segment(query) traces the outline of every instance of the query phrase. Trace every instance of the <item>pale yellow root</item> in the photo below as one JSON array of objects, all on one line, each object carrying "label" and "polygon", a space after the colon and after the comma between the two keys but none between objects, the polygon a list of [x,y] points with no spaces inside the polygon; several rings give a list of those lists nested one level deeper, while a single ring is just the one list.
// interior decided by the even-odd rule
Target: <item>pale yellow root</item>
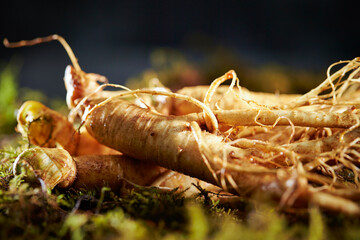
[{"label": "pale yellow root", "polygon": [[[86,120],[85,124],[91,134],[102,143],[108,145],[142,161],[149,161],[161,166],[172,169],[215,184],[226,190],[244,196],[258,190],[281,199],[280,204],[285,207],[303,205],[309,202],[310,191],[305,170],[300,172],[294,169],[279,169],[275,167],[271,169],[259,166],[265,163],[256,160],[257,156],[265,160],[277,152],[281,151],[285,152],[286,148],[269,148],[264,144],[262,149],[255,145],[246,149],[240,149],[221,142],[221,138],[204,132],[195,124],[184,121],[184,117],[154,115],[149,109],[142,109],[117,99],[112,100],[93,109]],[[334,200],[331,207],[319,201],[322,207],[330,209],[340,209],[336,204],[337,197],[327,196]],[[360,212],[352,206],[344,212],[356,214]],[[299,161],[294,161],[295,166],[299,165]],[[320,179],[314,179],[318,182],[325,183]],[[291,157],[285,153],[283,157]],[[251,157],[255,160],[251,164]],[[269,150],[274,153],[265,153]]]},{"label": "pale yellow root", "polygon": [[277,126],[286,125],[291,125],[291,122],[294,126],[313,127],[344,128],[348,128],[357,124],[359,118],[359,114],[345,112],[345,113],[322,112],[287,110],[278,110],[256,109],[245,109],[241,110],[221,110],[213,111],[220,125],[221,124],[226,124],[232,126],[246,126],[267,125],[271,126],[276,123]]},{"label": "pale yellow root", "polygon": [[58,185],[59,187],[63,187],[65,188],[71,186],[75,180],[77,172],[76,165],[71,156],[67,151],[63,149],[51,148],[40,148],[36,148],[28,149],[19,154],[14,162],[13,167],[13,174],[16,175],[17,166],[19,162],[25,162],[36,175],[38,177],[45,183],[46,187],[51,189]]},{"label": "pale yellow root", "polygon": [[43,190],[50,189],[57,187],[61,188],[92,189],[99,190],[105,186],[110,187],[112,191],[119,193],[126,192],[127,189],[135,186],[154,186],[163,189],[172,189],[177,188],[187,196],[191,196],[200,192],[193,184],[199,185],[208,191],[219,193],[221,189],[212,185],[196,179],[149,164],[141,162],[123,155],[88,155],[73,157],[64,149],[50,148],[37,148],[39,147],[26,150],[18,156],[13,167],[14,174],[16,174],[16,168],[20,163],[24,164],[34,173],[37,178],[41,179]]},{"label": "pale yellow root", "polygon": [[[214,178],[212,173],[205,173],[203,168],[203,170],[192,167],[195,162],[203,166],[204,160],[199,151],[195,140],[189,130],[190,124],[183,119],[172,116],[165,116],[157,115],[146,109],[141,109],[136,106],[117,99],[113,99],[105,104],[99,105],[89,114],[85,124],[89,131],[97,140],[116,149],[123,149],[126,154],[138,159],[154,161],[158,164],[168,168],[182,172],[186,169],[186,173],[195,177],[199,177],[199,171],[206,175],[201,178],[209,182],[214,182]],[[230,159],[227,168],[235,171],[248,172],[256,172],[263,173],[272,171],[265,168],[245,168],[240,165],[234,164],[237,158],[249,153],[236,148],[225,145],[221,143],[221,138],[211,134],[206,134],[206,144],[212,144],[215,146],[209,148],[219,152],[219,156],[223,155],[222,150],[216,150],[219,143],[229,152],[219,159],[226,157]],[[135,128],[138,135],[132,134],[128,131],[134,131]],[[185,160],[178,160],[170,161],[174,158],[180,158]],[[242,165],[250,163],[247,160]],[[117,131],[109,129],[115,127]],[[222,169],[222,160],[219,167]],[[208,141],[213,138],[213,143]],[[143,151],[137,151],[137,147]]]},{"label": "pale yellow root", "polygon": [[[29,138],[31,143],[37,145],[41,145],[45,147],[55,147],[59,144],[67,150],[71,150],[70,154],[73,156],[88,156],[74,158],[78,168],[76,180],[72,186],[77,188],[84,187],[91,189],[101,187],[103,183],[107,183],[113,190],[120,190],[125,185],[114,176],[123,174],[126,181],[143,186],[155,185],[162,188],[174,188],[178,187],[180,191],[186,191],[185,195],[189,196],[199,192],[192,184],[199,184],[210,191],[220,190],[210,184],[192,178],[181,174],[172,172],[159,167],[156,168],[145,163],[140,163],[136,160],[126,160],[126,157],[104,156],[98,155],[119,154],[119,152],[100,144],[82,128],[81,134],[75,131],[69,121],[63,116],[38,102],[32,101],[27,101],[21,108],[18,115],[18,127],[24,135]],[[68,155],[65,159],[61,151],[43,148],[41,149],[27,150],[27,162],[32,164],[34,168],[38,169],[40,165],[44,166],[44,159],[48,159],[47,163],[57,163],[62,159],[65,163],[61,168],[57,168],[49,174],[45,171],[42,172],[41,178],[48,187],[52,188],[59,183],[61,187],[59,176],[67,171],[71,171],[71,161]],[[48,154],[40,154],[41,159],[36,158],[36,156],[29,157],[29,152],[47,152]],[[52,158],[52,162],[48,157],[50,152],[58,153],[60,158]],[[161,176],[164,171],[169,172],[170,175]],[[160,173],[156,175],[152,174],[155,170]],[[115,159],[119,164],[114,163]],[[130,164],[129,161],[135,162]],[[96,173],[93,169],[97,169]]]},{"label": "pale yellow root", "polygon": [[[232,89],[232,91],[229,91],[229,86],[219,86],[214,93],[210,102],[209,105],[211,109],[220,109],[224,110],[239,109],[245,109],[258,106],[262,106],[272,108],[277,106],[282,105],[300,96],[296,94],[278,94],[257,92],[253,92],[241,86],[241,91],[237,88]],[[195,112],[200,112],[201,109],[185,101],[175,99],[173,105],[173,114],[178,115],[182,115]],[[206,93],[210,86],[196,86],[194,87],[186,87],[177,91],[177,93],[193,97],[198,100],[203,101]]]},{"label": "pale yellow root", "polygon": [[[91,189],[102,186],[103,183],[107,183],[113,190],[119,190],[124,184],[117,179],[115,175],[123,174],[127,181],[135,184],[144,186],[153,185],[163,188],[174,188],[178,187],[180,191],[186,191],[185,195],[189,196],[199,192],[192,184],[200,184],[202,187],[212,191],[219,190],[212,185],[203,182],[175,172],[169,172],[170,176],[164,176],[152,174],[151,169],[165,171],[165,169],[157,167],[150,167],[146,164],[133,160],[122,160],[127,157],[103,156],[95,155],[89,156],[92,154],[120,154],[119,152],[100,144],[92,137],[87,132],[83,127],[81,134],[74,130],[70,122],[64,117],[58,113],[35,101],[29,101],[24,103],[19,112],[18,117],[19,122],[18,127],[24,135],[29,138],[32,144],[46,146],[54,147],[59,144],[70,150],[70,154],[74,156],[88,155],[85,157],[78,157],[74,159],[78,168],[76,180],[72,186],[77,188],[84,187]],[[59,183],[60,179],[58,179],[61,173],[64,175],[67,169],[71,170],[71,164],[69,156],[65,158],[61,151],[55,150],[44,149],[29,150],[29,152],[53,152],[58,153],[60,158],[66,163],[61,168],[57,168],[50,173],[42,172],[41,178],[50,189]],[[48,159],[47,155],[41,154],[42,159],[39,159],[34,156],[30,159],[27,152],[27,161],[32,164],[34,168],[38,169],[40,167],[34,165],[44,165],[44,159]],[[59,162],[59,158],[53,158],[53,162]],[[114,162],[118,157],[120,165]],[[146,179],[156,179],[156,183]],[[124,169],[118,168],[125,166],[129,166]],[[145,172],[138,173],[142,168]],[[133,164],[137,168],[130,168]],[[127,163],[130,161],[134,161],[134,163]],[[93,169],[97,169],[96,173]]]},{"label": "pale yellow root", "polygon": [[[168,171],[168,173],[161,176],[155,181],[151,183],[151,186],[158,187],[163,189],[167,189],[171,190],[176,188],[180,191],[183,192],[184,196],[190,197],[200,193],[196,186],[200,186],[201,188],[214,193],[221,193],[222,189],[209,183],[191,177],[174,171]],[[226,194],[229,195],[231,194]]]},{"label": "pale yellow root", "polygon": [[[149,90],[144,90],[140,89],[138,90],[129,91],[124,93],[119,93],[119,94],[108,98],[95,104],[91,104],[87,106],[85,104],[89,104],[89,100],[93,98],[92,94],[91,94],[83,98],[75,108],[69,114],[70,118],[74,118],[74,116],[78,115],[82,116],[82,121],[84,122],[89,114],[95,109],[102,106],[116,98],[125,97],[131,95],[135,95],[141,93],[146,94],[166,96],[170,97],[184,100],[188,101],[197,106],[203,109],[205,115],[203,119],[207,116],[208,121],[204,120],[207,126],[209,131],[217,132],[218,128],[218,123],[215,116],[211,110],[205,105],[201,102],[191,97],[182,95],[175,93],[163,91]],[[99,91],[105,87],[110,86],[114,87],[119,86],[114,84],[104,84],[98,87],[95,93]],[[85,105],[85,109],[82,109]],[[97,101],[99,100],[94,100]]]},{"label": "pale yellow root", "polygon": [[57,112],[52,110],[40,103],[35,101],[26,101],[20,108],[18,112],[17,119],[18,124],[17,129],[22,135],[23,137],[28,138],[29,142],[32,144],[43,147],[55,147],[58,142],[64,148],[72,154],[76,151],[76,147],[79,135],[74,135],[75,131],[71,123],[66,120],[68,119]]},{"label": "pale yellow root", "polygon": [[331,136],[324,138],[311,141],[307,141],[295,143],[293,143],[288,146],[289,150],[294,151],[300,154],[306,154],[310,156],[317,156],[321,153],[325,152],[329,152],[333,150],[339,149],[342,145],[346,145],[350,143],[356,139],[360,137],[360,129],[358,128],[357,128],[352,131],[344,135],[343,140],[340,140],[342,133],[340,132]]},{"label": "pale yellow root", "polygon": [[[358,89],[360,67],[360,61],[358,57],[350,61],[341,61],[330,66],[327,73],[327,79],[321,84],[306,94],[302,95],[293,95],[275,94],[251,92],[244,88],[239,86],[239,82],[234,71],[230,71],[217,79],[209,86],[205,86],[187,87],[178,91],[178,93],[191,96],[202,101],[212,109],[221,109],[225,110],[232,109],[263,108],[294,109],[308,105],[313,105],[316,110],[329,106],[340,104],[347,106],[353,105],[358,106],[357,100],[360,95]],[[201,111],[202,110],[186,102],[179,100],[174,101],[173,114],[180,115]],[[343,68],[331,75],[330,71],[333,66],[347,63]],[[218,86],[228,79],[232,79],[231,86]],[[345,80],[341,79],[347,74],[350,76]],[[235,84],[237,84],[237,88],[234,89]]]},{"label": "pale yellow root", "polygon": [[302,127],[295,127],[291,126],[271,126],[267,127],[261,126],[241,126],[232,128],[226,131],[225,133],[228,139],[233,140],[244,138],[248,139],[253,140],[265,141],[274,145],[282,145],[291,143],[302,142],[310,140],[321,139],[321,138],[330,136],[341,129],[318,128]]},{"label": "pale yellow root", "polygon": [[72,157],[65,149],[49,148],[41,148],[37,147],[26,150],[18,156],[14,163],[14,174],[16,174],[16,167],[21,162],[25,163],[33,171],[35,175],[43,181],[47,188],[51,189],[57,186],[61,188],[69,188],[67,187],[94,189],[100,189],[104,186],[108,186],[115,191],[120,191],[127,182],[137,185],[148,186],[162,175],[167,170],[150,164],[143,163],[122,155],[87,155],[76,157]]},{"label": "pale yellow root", "polygon": [[84,128],[79,131],[75,130],[72,124],[68,121],[66,117],[36,101],[26,101],[21,107],[18,112],[17,118],[18,122],[17,129],[23,136],[29,140],[29,143],[42,147],[56,147],[58,146],[66,150],[73,156],[95,154],[119,154],[119,152],[98,143],[94,138],[90,136]]}]

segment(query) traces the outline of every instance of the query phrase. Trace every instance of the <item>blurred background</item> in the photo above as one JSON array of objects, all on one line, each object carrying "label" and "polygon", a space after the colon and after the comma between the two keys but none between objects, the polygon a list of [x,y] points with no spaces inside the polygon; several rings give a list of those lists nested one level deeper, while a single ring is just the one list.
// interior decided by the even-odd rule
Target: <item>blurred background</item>
[{"label": "blurred background", "polygon": [[[359,13],[354,1],[321,0],[315,1],[302,0],[280,1],[259,0],[255,1],[156,1],[65,1],[1,1],[0,6],[0,38],[15,41],[49,35],[55,33],[63,36],[72,48],[83,70],[104,75],[113,83],[126,84],[131,87],[143,86],[149,78],[155,77],[174,90],[186,85],[208,84],[215,78],[233,68],[238,74],[242,85],[254,90],[273,92],[303,93],[324,79],[326,70],[331,63],[360,56],[358,25]],[[61,45],[55,41],[31,47],[10,49],[0,46],[0,68],[2,81],[0,92],[2,96],[17,98],[26,96],[32,90],[43,92],[48,97],[65,99],[65,89],[62,81],[65,67],[70,61]],[[2,110],[7,106],[6,101],[2,101]]]}]

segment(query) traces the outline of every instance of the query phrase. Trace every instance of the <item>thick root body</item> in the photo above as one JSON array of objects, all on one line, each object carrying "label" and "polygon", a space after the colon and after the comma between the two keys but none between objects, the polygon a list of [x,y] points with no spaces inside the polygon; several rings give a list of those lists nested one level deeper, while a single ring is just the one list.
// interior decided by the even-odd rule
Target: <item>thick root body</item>
[{"label": "thick root body", "polygon": [[[248,89],[242,87],[241,90],[234,88],[233,91],[229,91],[229,86],[219,86],[214,94],[210,103],[210,108],[215,109],[219,108],[223,110],[240,109],[246,109],[250,108],[249,102],[253,102],[257,104],[269,107],[272,107],[283,104],[300,96],[295,94],[282,94],[262,93],[249,91]],[[175,99],[173,105],[173,113],[177,115],[182,115],[201,111],[203,110],[186,101]],[[203,101],[208,90],[210,86],[196,86],[194,87],[186,87],[177,91],[178,93],[193,97],[198,100]]]},{"label": "thick root body", "polygon": [[[85,124],[90,134],[101,143],[118,150],[131,157],[177,171],[217,185],[236,193],[245,195],[256,190],[265,189],[279,196],[283,190],[275,172],[256,164],[251,163],[251,150],[245,150],[225,144],[222,137],[202,131],[200,136],[201,140],[197,141],[190,127],[190,123],[180,118],[172,116],[161,116],[121,100],[114,100],[94,110],[87,119]],[[205,145],[211,152],[199,150]],[[223,181],[221,174],[225,174]]]},{"label": "thick root body", "polygon": [[[259,154],[264,154],[259,157],[266,156],[267,147],[262,150],[254,145],[244,149],[238,148],[225,143],[222,137],[194,128],[195,124],[185,121],[186,117],[166,116],[158,115],[147,109],[142,109],[134,105],[118,99],[113,100],[94,109],[85,121],[85,125],[90,134],[101,143],[118,150],[136,159],[158,165],[199,179],[216,185],[227,191],[243,196],[249,195],[258,191],[271,196],[280,201],[280,205],[284,207],[294,206],[301,207],[306,207],[311,201],[326,209],[343,211],[352,214],[360,214],[360,207],[349,200],[337,201],[339,197],[331,194],[331,192],[323,193],[312,192],[308,184],[305,172],[291,168],[278,169],[274,166],[269,168],[267,164],[255,160]],[[342,202],[349,202],[349,208],[345,210],[340,206]],[[326,202],[322,199],[331,199]]]}]

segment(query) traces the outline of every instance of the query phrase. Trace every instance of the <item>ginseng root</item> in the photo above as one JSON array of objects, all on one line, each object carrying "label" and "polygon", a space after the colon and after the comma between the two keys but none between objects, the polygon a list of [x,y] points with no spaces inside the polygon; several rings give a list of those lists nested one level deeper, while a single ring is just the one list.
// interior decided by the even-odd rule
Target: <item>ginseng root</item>
[{"label": "ginseng root", "polygon": [[[187,87],[179,90],[178,93],[190,96],[202,101],[212,109],[219,109],[223,110],[236,109],[258,108],[267,109],[298,109],[302,107],[311,105],[310,109],[314,111],[329,109],[334,112],[334,105],[337,105],[344,109],[354,106],[359,107],[358,101],[359,99],[359,88],[358,86],[360,73],[360,58],[355,58],[350,61],[341,61],[333,64],[328,68],[327,77],[321,84],[304,95],[290,94],[277,94],[252,92],[240,86],[236,74],[233,70],[214,80],[210,86],[203,86]],[[175,100],[173,106],[173,113],[177,115],[181,115],[193,112],[199,112],[201,109],[182,100]],[[333,74],[329,73],[333,67],[345,63],[347,64]],[[218,86],[228,80],[232,80],[231,86]]]},{"label": "ginseng root", "polygon": [[[104,180],[112,189],[117,190],[122,188],[122,182],[116,180],[115,176],[123,174],[126,180],[144,186],[154,186],[164,188],[177,188],[182,191],[186,190],[185,195],[191,195],[197,193],[196,188],[191,184],[199,184],[205,189],[219,192],[221,190],[214,186],[182,174],[173,172],[163,168],[154,166],[121,156],[117,157],[109,154],[115,154],[119,156],[120,152],[102,145],[87,133],[84,127],[80,133],[74,130],[70,122],[60,114],[35,101],[29,101],[24,103],[19,112],[18,117],[18,128],[23,135],[29,139],[32,144],[45,147],[54,147],[59,144],[66,150],[71,150],[70,155],[75,156],[83,156],[74,158],[77,166],[77,181],[71,186],[76,188],[81,186],[90,188],[101,187]],[[163,173],[155,181],[146,182],[146,179],[150,178],[154,175],[153,172]],[[61,167],[58,171],[62,172],[71,171],[71,163]],[[55,163],[59,157],[66,161],[70,161],[70,159],[60,152],[58,157],[53,159]],[[43,179],[47,185],[53,186],[54,184],[44,176]],[[32,150],[29,152],[52,152],[48,148],[43,151],[39,150]],[[40,160],[31,155],[33,163]],[[135,173],[135,168],[142,169],[139,173]],[[134,179],[141,173],[139,179]],[[132,165],[128,162],[135,161]],[[145,176],[147,171],[150,176]],[[98,173],[93,174],[94,170]]]},{"label": "ginseng root", "polygon": [[[182,118],[171,116],[164,116],[152,113],[149,109],[143,109],[118,99],[114,99],[103,105],[99,105],[92,110],[86,119],[85,125],[91,135],[101,143],[118,150],[134,158],[168,168],[220,186],[225,190],[240,195],[248,195],[256,191],[261,191],[280,200],[281,206],[290,206],[305,205],[313,201],[328,209],[340,209],[351,214],[360,214],[360,208],[354,203],[345,199],[341,200],[349,203],[349,208],[344,210],[342,206],[337,206],[337,197],[322,192],[321,196],[317,195],[318,191],[312,191],[308,185],[306,177],[302,176],[301,170],[291,169],[278,169],[261,166],[261,162],[254,161],[257,153],[261,152],[254,144],[253,148],[241,149],[224,143],[222,137],[202,131],[195,122],[190,123]],[[330,199],[325,203],[322,197]]]},{"label": "ginseng root", "polygon": [[106,146],[102,145],[87,133],[87,131],[83,128],[79,131],[75,130],[72,124],[68,121],[66,117],[36,101],[26,101],[20,108],[17,117],[18,122],[17,129],[23,136],[29,140],[29,143],[42,147],[48,147],[52,148],[59,145],[66,150],[73,156],[97,154],[119,154],[119,152]]},{"label": "ginseng root", "polygon": [[[265,106],[269,108],[279,106],[299,97],[301,95],[293,94],[277,94],[257,92],[253,92],[243,87],[239,86],[237,77],[235,72],[232,70],[213,81],[213,83],[209,86],[202,86],[186,87],[177,91],[177,93],[190,96],[205,103],[212,109],[230,110],[231,109],[248,109],[254,106]],[[194,112],[200,112],[201,109],[184,100],[174,99],[173,108],[173,114],[178,115],[182,115]],[[228,80],[232,80],[231,86],[220,86],[220,84]],[[237,84],[235,89],[235,84]]]},{"label": "ginseng root", "polygon": [[334,112],[309,111],[289,110],[279,110],[257,109],[246,109],[242,110],[221,110],[213,111],[219,123],[232,126],[247,126],[266,125],[270,126],[275,125],[280,126],[285,125],[289,126],[290,125],[306,127],[314,127],[321,128],[319,127],[338,128],[349,128],[355,125],[359,122],[359,115],[353,112],[346,112],[342,113]]},{"label": "ginseng root", "polygon": [[110,187],[112,191],[119,193],[126,193],[126,190],[135,186],[154,186],[165,190],[170,189],[178,188],[179,191],[185,191],[184,194],[188,196],[198,193],[193,184],[200,185],[201,187],[210,191],[220,192],[220,189],[212,185],[196,179],[174,172],[169,173],[166,169],[150,164],[139,161],[120,154],[114,155],[85,155],[76,157],[72,157],[66,150],[55,148],[40,148],[39,147],[26,150],[18,156],[14,164],[14,175],[16,172],[16,168],[19,162],[25,163],[35,175],[38,178],[44,183],[44,188],[53,189],[53,187],[83,189],[81,188],[98,190],[105,186]]},{"label": "ginseng root", "polygon": [[[50,40],[59,40],[65,47],[73,63],[65,72],[65,84],[68,91],[67,100],[69,108],[80,115],[87,130],[96,140],[131,157],[147,163],[157,165],[186,174],[216,185],[227,191],[243,196],[247,196],[259,191],[280,201],[280,207],[307,207],[309,203],[314,203],[326,209],[360,215],[360,207],[349,199],[356,199],[359,195],[358,164],[356,160],[360,154],[356,128],[360,125],[357,114],[358,102],[349,102],[346,92],[356,96],[358,88],[360,65],[358,58],[351,61],[342,69],[330,76],[318,87],[303,96],[284,96],[279,98],[275,95],[251,94],[241,87],[235,73],[231,71],[214,81],[199,100],[192,97],[174,93],[151,90],[139,90],[117,93],[109,98],[101,89],[105,86],[115,86],[110,84],[99,86],[106,79],[98,75],[87,74],[81,70],[71,50],[61,37],[54,35],[46,38],[10,44],[5,42],[8,47],[28,45]],[[339,143],[335,152],[326,148],[311,160],[303,151],[305,142],[301,145],[272,145],[265,141],[245,139],[228,139],[219,122],[228,126],[225,130],[234,127],[254,124],[256,126],[289,124],[293,128],[301,126],[322,127],[322,131],[327,131],[330,138]],[[130,96],[137,98],[139,93],[168,96],[194,103],[203,113],[180,116],[171,116],[159,114],[150,107],[141,108],[117,97]],[[238,108],[250,110],[246,112],[218,112],[216,117],[214,108],[221,110],[221,100],[227,98],[229,94],[236,96]],[[343,167],[352,171],[355,176],[349,184],[338,182],[336,170]],[[215,99],[220,84],[232,78],[231,85],[222,97]],[[331,114],[299,112],[304,109],[308,111],[316,111],[331,112]],[[351,134],[355,136],[354,140],[349,142],[347,136]],[[272,110],[294,110],[280,112]],[[296,134],[292,131],[290,139]],[[335,130],[343,127],[346,130]]]},{"label": "ginseng root", "polygon": [[30,166],[34,173],[43,180],[47,187],[51,189],[57,186],[65,188],[69,187],[94,189],[104,186],[109,186],[115,191],[121,189],[124,181],[139,185],[145,186],[149,185],[158,178],[165,170],[150,164],[148,164],[120,155],[90,155],[75,157],[73,158],[65,149],[51,148],[33,148],[26,150],[20,154],[14,164],[14,172],[19,161],[23,161]]}]

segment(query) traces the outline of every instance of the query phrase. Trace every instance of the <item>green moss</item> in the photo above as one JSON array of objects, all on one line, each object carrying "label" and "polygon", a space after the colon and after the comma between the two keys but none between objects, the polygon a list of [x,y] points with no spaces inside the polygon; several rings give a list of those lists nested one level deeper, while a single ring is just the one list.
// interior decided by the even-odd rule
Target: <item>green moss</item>
[{"label": "green moss", "polygon": [[18,85],[16,81],[17,70],[10,64],[0,72],[0,110],[1,108],[0,115],[0,134],[8,134],[13,132],[16,124],[16,120],[15,113],[17,106],[18,89]]},{"label": "green moss", "polygon": [[324,232],[324,225],[320,211],[316,208],[312,208],[310,211],[310,219],[309,236],[309,240],[320,240],[325,239]]}]

